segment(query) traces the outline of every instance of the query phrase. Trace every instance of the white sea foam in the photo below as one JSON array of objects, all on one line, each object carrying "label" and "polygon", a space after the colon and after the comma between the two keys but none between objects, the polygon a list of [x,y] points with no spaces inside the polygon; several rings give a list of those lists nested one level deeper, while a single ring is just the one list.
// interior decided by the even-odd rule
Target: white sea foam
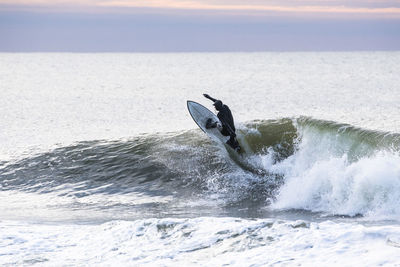
[{"label": "white sea foam", "polygon": [[287,221],[267,219],[249,220],[230,218],[217,218],[202,217],[193,219],[152,219],[132,221],[113,221],[98,225],[82,225],[36,224],[7,221],[0,222],[0,265],[25,265],[37,263],[41,266],[88,265],[155,266],[221,266],[227,264],[233,266],[281,266],[303,264],[307,266],[324,266],[328,265],[345,266],[374,266],[383,265],[394,266],[400,261],[399,244],[400,226],[366,226],[354,223],[338,223],[327,221],[321,223],[302,221]]},{"label": "white sea foam", "polygon": [[266,167],[275,172],[285,175],[285,181],[272,207],[276,209],[302,209],[336,215],[347,215],[352,216],[360,214],[366,216],[370,219],[400,219],[400,157],[397,153],[388,151],[378,151],[370,155],[364,154],[367,149],[358,147],[358,155],[349,160],[349,154],[354,153],[355,147],[351,140],[344,140],[343,136],[336,138],[330,134],[324,135],[307,130],[302,133],[302,140],[296,153],[278,164],[271,165],[270,155],[266,156]]}]

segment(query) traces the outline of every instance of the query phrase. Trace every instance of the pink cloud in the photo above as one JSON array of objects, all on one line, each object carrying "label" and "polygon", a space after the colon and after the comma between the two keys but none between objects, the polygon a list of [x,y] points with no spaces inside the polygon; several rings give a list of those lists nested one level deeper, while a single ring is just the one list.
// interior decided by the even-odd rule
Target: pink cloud
[{"label": "pink cloud", "polygon": [[146,8],[165,9],[219,11],[232,11],[236,13],[244,12],[251,13],[275,12],[317,14],[327,13],[332,14],[360,14],[391,15],[396,17],[400,16],[400,2],[393,0],[383,0],[379,1],[373,0],[366,0],[362,1],[358,0],[349,1],[339,0],[312,0],[308,1],[290,0],[283,1],[239,0],[226,1],[216,0],[114,0],[72,0],[68,1],[64,0],[0,0],[0,6],[3,5],[38,7],[52,7],[65,6],[71,8],[98,8],[102,9],[113,8]]}]

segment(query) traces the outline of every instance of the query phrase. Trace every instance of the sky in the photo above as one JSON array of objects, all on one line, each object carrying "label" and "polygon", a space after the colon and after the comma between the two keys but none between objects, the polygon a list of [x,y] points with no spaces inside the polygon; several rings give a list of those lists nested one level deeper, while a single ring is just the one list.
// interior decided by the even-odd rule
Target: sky
[{"label": "sky", "polygon": [[113,0],[0,0],[0,52],[236,52],[259,51],[373,51],[400,50],[400,0],[312,0],[306,1],[292,0]]}]

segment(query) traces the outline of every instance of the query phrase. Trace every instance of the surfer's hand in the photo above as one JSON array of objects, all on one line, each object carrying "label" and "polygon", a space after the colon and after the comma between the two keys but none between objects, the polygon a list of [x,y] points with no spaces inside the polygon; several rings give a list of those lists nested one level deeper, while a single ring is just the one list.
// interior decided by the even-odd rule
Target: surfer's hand
[{"label": "surfer's hand", "polygon": [[209,98],[211,97],[207,94],[203,94],[204,97]]}]

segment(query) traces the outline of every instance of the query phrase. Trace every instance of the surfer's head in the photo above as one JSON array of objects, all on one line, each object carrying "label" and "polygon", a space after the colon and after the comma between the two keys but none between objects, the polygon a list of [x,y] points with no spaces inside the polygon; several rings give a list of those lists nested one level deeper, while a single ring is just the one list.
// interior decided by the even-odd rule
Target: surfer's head
[{"label": "surfer's head", "polygon": [[215,101],[213,105],[215,106],[216,110],[220,111],[221,110],[223,105],[222,101],[218,100],[216,101]]}]

